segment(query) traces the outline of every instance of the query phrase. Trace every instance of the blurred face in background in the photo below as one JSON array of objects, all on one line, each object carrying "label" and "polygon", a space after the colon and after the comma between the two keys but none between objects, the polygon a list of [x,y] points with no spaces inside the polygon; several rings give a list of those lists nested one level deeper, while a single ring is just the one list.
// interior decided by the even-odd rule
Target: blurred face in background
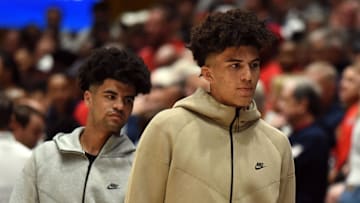
[{"label": "blurred face in background", "polygon": [[43,140],[44,137],[45,125],[44,117],[42,113],[36,109],[27,105],[20,105],[15,107],[13,118],[11,122],[10,126],[14,135],[15,139],[30,149],[34,148],[39,142]]},{"label": "blurred face in background", "polygon": [[341,102],[347,107],[357,101],[358,101],[359,95],[359,84],[360,80],[359,75],[353,67],[349,66],[344,71],[341,78],[339,92],[339,97]]},{"label": "blurred face in background", "polygon": [[68,101],[72,100],[71,99],[72,94],[71,93],[71,89],[69,81],[65,75],[61,74],[55,74],[50,77],[48,83],[48,90],[47,88],[49,102],[56,108],[61,109],[65,107]]},{"label": "blurred face in background", "polygon": [[148,18],[145,24],[145,31],[147,35],[148,39],[148,43],[150,43],[150,45],[154,45],[156,46],[160,44],[166,35],[167,29],[167,23],[165,19],[165,11],[159,8],[154,8],[156,9],[151,10],[149,14]]},{"label": "blurred face in background", "polygon": [[45,125],[43,117],[40,116],[36,114],[31,114],[28,125],[24,127],[19,129],[19,134],[22,138],[22,143],[31,149],[35,147],[38,143],[40,141],[44,138],[44,135]]},{"label": "blurred face in background", "polygon": [[280,111],[280,112],[290,124],[295,124],[300,115],[304,112],[304,107],[303,102],[299,101],[297,101],[293,95],[294,94],[295,84],[294,84],[290,82],[286,82],[282,88],[280,95],[280,97],[278,100],[278,107]]}]

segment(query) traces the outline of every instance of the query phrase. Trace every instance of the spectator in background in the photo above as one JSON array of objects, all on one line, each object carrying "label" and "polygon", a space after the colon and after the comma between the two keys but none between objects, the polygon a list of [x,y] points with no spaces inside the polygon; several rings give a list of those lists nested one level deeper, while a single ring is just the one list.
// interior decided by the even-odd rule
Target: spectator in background
[{"label": "spectator in background", "polygon": [[260,71],[260,50],[273,42],[274,37],[258,19],[256,15],[236,9],[223,13],[215,13],[209,16],[200,24],[192,30],[190,47],[204,77],[210,83],[210,92],[200,88],[193,94],[177,102],[172,109],[162,111],[154,117],[146,128],[140,140],[131,175],[129,187],[125,203],[158,203],[169,202],[173,203],[194,202],[216,203],[241,201],[246,202],[269,202],[294,203],[295,179],[290,148],[287,138],[278,131],[261,120],[253,98]]},{"label": "spectator in background", "polygon": [[56,43],[59,43],[61,31],[62,15],[62,11],[57,7],[49,7],[46,12],[46,25],[45,30],[51,33],[58,42]]},{"label": "spectator in background", "polygon": [[37,110],[27,105],[15,105],[14,107],[13,118],[10,126],[16,140],[24,145],[30,149],[32,149],[40,142],[44,139],[45,126],[44,115]]},{"label": "spectator in background", "polygon": [[19,47],[21,43],[21,37],[20,32],[14,29],[10,29],[6,31],[5,32],[3,38],[2,36],[1,44],[1,48],[0,50],[4,52],[9,55],[13,55],[15,52]]},{"label": "spectator in background", "polygon": [[353,128],[354,123],[359,110],[359,104],[358,106],[359,99],[360,75],[360,67],[357,65],[352,65],[345,68],[340,83],[340,87],[338,92],[340,101],[344,105],[345,109],[345,113],[340,123],[337,127],[336,138],[336,143],[335,147],[333,151],[334,162],[335,162],[330,171],[329,178],[330,183],[341,181],[347,176],[348,170],[347,161],[350,148],[351,144],[351,136]]},{"label": "spectator in background", "polygon": [[348,39],[346,33],[332,30],[326,27],[315,30],[309,34],[304,42],[307,46],[306,50],[308,57],[309,63],[319,61],[325,61],[330,63],[335,66],[339,76],[343,71],[346,66],[349,65],[349,57],[345,54],[348,53],[346,49],[347,45],[346,42]]},{"label": "spectator in background", "polygon": [[338,80],[338,75],[336,70],[334,66],[327,62],[323,61],[319,61],[309,64],[305,69],[305,76],[314,81],[320,88],[322,93],[321,94],[320,116],[318,118],[318,123],[323,127],[326,132],[328,136],[331,148],[335,147],[336,139],[336,128],[341,121],[344,115],[344,109],[340,102],[337,94],[338,92],[337,82]]},{"label": "spectator in background", "polygon": [[178,11],[180,19],[180,34],[181,38],[184,42],[185,43],[189,43],[190,39],[190,31],[195,19],[196,9],[196,5],[198,4],[199,0],[177,0],[176,3],[176,7]]},{"label": "spectator in background", "polygon": [[132,110],[134,98],[138,93],[148,93],[150,89],[150,75],[144,63],[136,56],[127,52],[113,48],[107,49],[103,48],[94,52],[79,71],[79,84],[84,93],[84,99],[89,109],[86,126],[78,128],[69,134],[59,133],[52,141],[46,142],[35,149],[31,158],[25,167],[13,191],[10,203],[48,202],[123,202],[125,194],[128,176],[131,166],[133,154],[135,148],[126,135],[120,135],[120,129],[127,121]]},{"label": "spectator in background", "polygon": [[279,51],[276,57],[276,59],[280,65],[282,72],[282,74],[293,74],[302,71],[302,68],[300,64],[299,57],[299,51],[300,51],[296,42],[289,40],[287,40],[280,43],[279,44]]},{"label": "spectator in background", "polygon": [[329,20],[329,24],[328,26],[332,29],[340,31],[345,31],[352,32],[356,30],[360,29],[359,19],[360,3],[359,1],[355,0],[344,0],[342,1],[334,1],[338,3],[332,5],[334,6],[332,8],[330,11]]},{"label": "spectator in background", "polygon": [[349,173],[346,179],[344,190],[341,195],[338,201],[340,203],[355,203],[360,202],[360,149],[359,151],[360,143],[360,118],[358,113],[356,122],[353,129],[352,136],[351,148],[349,158]]},{"label": "spectator in background", "polygon": [[17,66],[14,59],[13,59],[12,55],[2,52],[0,52],[0,90],[5,91],[16,88],[19,88],[19,72]]},{"label": "spectator in background", "polygon": [[[360,32],[360,28],[359,31],[352,33],[352,35],[349,45],[350,43],[350,57],[353,63],[356,64],[360,64]],[[360,14],[359,16],[359,22],[360,20]],[[360,22],[359,23],[360,25]]]},{"label": "spectator in background", "polygon": [[1,91],[0,96],[0,158],[0,202],[9,202],[10,195],[16,180],[25,164],[31,155],[31,151],[26,147],[20,143],[16,141],[10,129],[10,124],[11,118],[13,111],[13,102],[2,93]]},{"label": "spectator in background", "polygon": [[176,35],[179,30],[179,16],[177,10],[171,5],[165,4],[161,4],[150,9],[148,18],[144,26],[145,31],[146,35],[147,45],[140,49],[139,54],[143,59],[145,63],[148,67],[150,71],[154,70],[160,65],[155,62],[155,56],[158,50],[164,45],[168,45],[172,47],[174,51],[175,56],[180,55],[184,50],[184,42]]},{"label": "spectator in background", "polygon": [[326,203],[355,203],[360,201],[359,191],[360,181],[359,155],[360,155],[359,151],[360,141],[359,137],[360,133],[360,123],[359,110],[356,116],[356,120],[353,127],[351,134],[351,143],[350,141],[351,146],[349,154],[348,162],[346,171],[348,171],[348,174],[346,174],[345,181],[342,181],[332,184],[328,191],[327,196]]},{"label": "spectator in background", "polygon": [[353,129],[352,135],[351,148],[349,158],[349,173],[347,177],[346,176],[346,181],[337,183],[332,185],[328,191],[327,196],[326,203],[356,203],[360,201],[359,191],[360,183],[360,170],[359,166],[360,162],[359,155],[360,155],[359,150],[360,143],[359,141],[360,129],[359,114]]},{"label": "spectator in background", "polygon": [[57,133],[61,132],[68,133],[75,129],[79,124],[74,117],[74,111],[78,101],[74,100],[71,93],[73,89],[70,85],[68,77],[63,74],[59,73],[50,76],[47,85],[47,96],[49,104],[48,105],[48,110],[46,114],[46,140],[51,140]]},{"label": "spectator in background", "polygon": [[292,128],[292,132],[289,137],[290,142],[292,147],[292,151],[295,163],[296,187],[296,203],[323,203],[327,187],[328,161],[330,148],[329,146],[328,137],[323,129],[316,121],[320,111],[320,92],[317,86],[305,78],[294,78],[291,80],[287,80],[283,87],[280,96],[279,105],[280,111],[284,116]]},{"label": "spectator in background", "polygon": [[[30,24],[25,26],[20,30],[21,42],[22,46],[28,49],[32,52],[35,50],[36,45],[42,34],[42,32],[39,27],[33,24]],[[20,46],[19,48],[21,48]]]}]

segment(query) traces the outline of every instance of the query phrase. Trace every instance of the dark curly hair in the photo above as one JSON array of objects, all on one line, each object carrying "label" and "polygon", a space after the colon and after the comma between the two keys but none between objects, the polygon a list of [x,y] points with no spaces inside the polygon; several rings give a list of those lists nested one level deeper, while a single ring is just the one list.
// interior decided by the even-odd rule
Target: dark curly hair
[{"label": "dark curly hair", "polygon": [[144,63],[139,57],[132,53],[128,51],[115,48],[100,48],[92,53],[92,54],[84,64],[80,67],[78,76],[78,80],[80,88],[84,91],[88,90],[91,85],[101,85],[105,79],[111,78],[121,82],[127,84],[134,86],[136,90],[136,94],[141,93],[149,93],[151,86],[150,77],[150,73]]},{"label": "dark curly hair", "polygon": [[200,67],[204,65],[207,56],[212,53],[219,53],[226,49],[226,48],[247,45],[254,46],[260,50],[271,45],[275,41],[275,37],[263,22],[259,21],[255,14],[239,9],[235,9],[222,13],[218,12],[210,14],[202,23],[192,29],[190,43],[188,47],[192,52],[195,59]]}]

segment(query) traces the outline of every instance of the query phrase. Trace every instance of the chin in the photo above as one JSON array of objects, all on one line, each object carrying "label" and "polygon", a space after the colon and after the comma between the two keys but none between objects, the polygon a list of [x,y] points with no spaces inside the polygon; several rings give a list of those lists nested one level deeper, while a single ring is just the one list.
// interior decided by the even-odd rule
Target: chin
[{"label": "chin", "polygon": [[241,98],[243,99],[238,99],[237,101],[233,101],[231,106],[240,107],[246,107],[250,105],[252,101],[252,99],[245,99]]},{"label": "chin", "polygon": [[108,126],[108,131],[114,134],[120,133],[122,126]]}]

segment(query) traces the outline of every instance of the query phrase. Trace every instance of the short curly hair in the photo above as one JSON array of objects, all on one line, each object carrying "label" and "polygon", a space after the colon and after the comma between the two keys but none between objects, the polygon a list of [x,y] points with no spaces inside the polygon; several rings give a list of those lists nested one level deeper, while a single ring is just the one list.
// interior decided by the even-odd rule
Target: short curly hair
[{"label": "short curly hair", "polygon": [[265,23],[258,20],[255,14],[239,9],[233,9],[225,13],[217,12],[211,14],[201,23],[193,28],[191,32],[191,39],[188,47],[192,52],[195,60],[201,68],[205,63],[206,58],[209,54],[221,52],[227,48],[245,45],[246,46],[254,46],[260,50],[271,45],[276,39],[270,30],[267,29]]},{"label": "short curly hair", "polygon": [[143,61],[139,57],[132,53],[128,51],[115,48],[102,48],[95,50],[85,63],[80,67],[78,75],[78,80],[80,88],[84,91],[89,90],[91,85],[101,85],[105,80],[109,78],[114,79],[123,83],[128,84],[134,86],[136,90],[136,94],[141,93],[149,93],[151,86],[150,77],[150,73],[147,68]]}]

